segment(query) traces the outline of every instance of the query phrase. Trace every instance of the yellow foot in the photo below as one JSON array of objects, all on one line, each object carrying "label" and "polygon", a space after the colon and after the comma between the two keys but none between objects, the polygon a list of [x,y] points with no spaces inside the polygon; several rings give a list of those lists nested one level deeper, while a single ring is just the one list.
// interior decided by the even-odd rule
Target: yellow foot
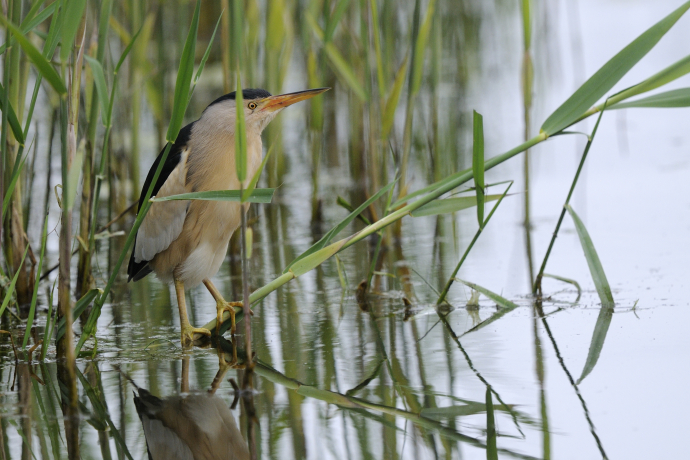
[{"label": "yellow foot", "polygon": [[228,302],[220,299],[217,303],[217,331],[218,333],[223,322],[223,316],[226,311],[230,314],[231,328],[231,334],[235,334],[236,328],[235,312],[235,308],[238,307],[242,308],[243,306],[242,302]]},{"label": "yellow foot", "polygon": [[181,331],[181,342],[183,346],[188,346],[192,345],[195,340],[194,334],[199,334],[211,337],[211,333],[208,329],[202,328],[195,328],[188,324],[182,326]]}]

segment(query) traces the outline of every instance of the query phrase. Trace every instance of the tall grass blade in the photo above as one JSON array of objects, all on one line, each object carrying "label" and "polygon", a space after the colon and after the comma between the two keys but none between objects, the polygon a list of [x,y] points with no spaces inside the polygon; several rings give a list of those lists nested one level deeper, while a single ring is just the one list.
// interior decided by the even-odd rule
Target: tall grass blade
[{"label": "tall grass blade", "polygon": [[608,107],[609,110],[613,109],[636,108],[681,108],[690,107],[690,88],[681,88],[653,95],[633,101],[623,103],[619,103],[612,106]]},{"label": "tall grass blade", "polygon": [[166,137],[166,141],[174,143],[182,125],[189,98],[190,86],[194,69],[194,62],[201,0],[197,0],[189,32],[186,39],[181,58],[176,81],[172,114]]},{"label": "tall grass blade", "polygon": [[9,286],[5,288],[5,297],[0,307],[0,317],[1,317],[10,301],[14,292],[17,280],[21,271],[29,249],[29,245],[27,245],[21,262],[15,273]]},{"label": "tall grass blade", "polygon": [[579,217],[575,212],[570,205],[566,205],[566,208],[570,214],[574,222],[576,230],[588,264],[589,269],[602,305],[606,307],[613,307],[615,305],[610,286],[606,277],[604,270],[589,234]]},{"label": "tall grass blade", "polygon": [[487,435],[486,456],[487,460],[498,460],[497,441],[497,434],[495,424],[495,417],[492,399],[491,387],[487,385],[486,394],[486,403],[487,425]]},{"label": "tall grass blade", "polygon": [[10,201],[24,164],[28,156],[28,151],[27,154],[20,158],[17,158],[10,180],[5,191],[5,195],[3,199],[2,205],[2,209],[0,222],[4,222],[5,216],[6,211],[9,209]]},{"label": "tall grass blade", "polygon": [[367,93],[351,66],[332,42],[325,42],[325,37],[323,32],[312,15],[308,13],[305,16],[307,22],[311,27],[314,33],[319,40],[324,43],[324,50],[329,61],[335,72],[346,85],[359,97],[362,102],[367,102],[369,98]]},{"label": "tall grass blade", "polygon": [[393,125],[395,117],[395,112],[398,106],[407,71],[408,58],[406,56],[396,74],[393,87],[389,96],[386,102],[382,120],[382,128],[381,135],[382,139],[387,139]]},{"label": "tall grass blade", "polygon": [[[33,17],[30,11],[20,25],[21,32],[25,35],[32,31],[35,27],[44,21],[53,14],[59,2],[56,1],[44,9],[37,15]],[[0,44],[0,55],[4,53],[8,46],[12,46],[15,40],[12,36],[8,43]],[[35,3],[34,7],[40,7],[41,3],[40,1]]]},{"label": "tall grass blade", "polygon": [[351,0],[339,0],[334,9],[333,12],[328,19],[326,27],[324,33],[324,42],[329,42],[332,40],[334,32],[336,28],[347,8]]},{"label": "tall grass blade", "polygon": [[[95,288],[90,290],[79,299],[76,303],[74,307],[73,314],[73,318],[79,318],[81,315],[96,297],[104,291],[100,289]],[[66,322],[63,316],[59,321],[57,325],[57,329],[56,340],[58,340],[64,335],[65,331]]]},{"label": "tall grass blade", "polygon": [[89,64],[92,72],[102,116],[102,122],[104,126],[107,126],[106,122],[108,121],[109,95],[105,79],[103,68],[101,64],[98,60],[91,57],[92,56],[85,55],[84,57]]},{"label": "tall grass blade", "polygon": [[49,61],[38,51],[24,34],[13,24],[9,21],[5,15],[0,15],[0,21],[14,36],[29,59],[34,65],[38,71],[48,82],[60,96],[67,93],[67,89],[62,79]]},{"label": "tall grass blade", "polygon": [[237,178],[241,182],[245,181],[247,173],[247,141],[243,97],[241,83],[241,77],[240,68],[238,64],[237,69],[236,109],[235,147],[235,161]]},{"label": "tall grass blade", "polygon": [[198,68],[193,80],[193,87],[196,85],[202,73],[209,56],[214,40],[217,31],[224,13],[224,9],[219,16],[217,22],[210,39],[204,54],[201,60]]},{"label": "tall grass blade", "polygon": [[567,209],[573,219],[594,283],[602,305],[594,331],[588,354],[583,371],[577,383],[579,384],[594,368],[599,358],[611,321],[615,305],[611,290],[599,258],[591,239],[584,225],[573,209],[567,204]]},{"label": "tall grass blade", "polygon": [[150,199],[151,202],[157,202],[179,200],[195,200],[218,201],[241,202],[245,201],[253,203],[270,203],[272,199],[275,189],[270,188],[268,189],[255,189],[245,199],[241,190],[227,190],[209,191],[188,193]]},{"label": "tall grass blade", "polygon": [[[435,200],[409,213],[413,217],[419,217],[451,213],[477,206],[477,196],[470,196],[466,197],[458,197]],[[503,195],[494,194],[496,195],[482,195],[484,202],[490,202],[500,199]],[[484,220],[479,224],[481,229],[484,225]]]},{"label": "tall grass blade", "polygon": [[423,68],[424,70],[425,51],[428,41],[429,34],[433,20],[436,0],[429,0],[423,21],[420,27],[419,32],[416,38],[414,53],[412,64],[411,84],[410,87],[413,94],[417,94],[421,87]]},{"label": "tall grass blade", "polygon": [[[23,132],[15,111],[8,99],[7,104],[7,119],[13,134],[15,138],[20,145],[24,145],[25,141],[24,134]],[[5,108],[3,102],[6,98],[6,97],[4,88],[0,82],[0,110],[5,112]]]},{"label": "tall grass blade", "polygon": [[66,5],[64,13],[62,17],[63,22],[62,26],[60,60],[64,63],[67,61],[72,50],[72,45],[73,43],[86,6],[86,0],[66,0]]},{"label": "tall grass blade", "polygon": [[484,222],[484,190],[485,186],[484,179],[484,144],[483,121],[482,115],[473,110],[473,167],[474,179],[476,190],[477,217],[480,228],[483,228]]},{"label": "tall grass blade", "polygon": [[[35,317],[35,313],[37,301],[38,289],[40,284],[39,282],[43,267],[46,246],[48,223],[48,215],[46,214],[43,227],[41,241],[41,247],[39,260],[36,272],[37,274],[37,279],[35,280],[33,293],[25,332],[22,344],[22,348],[26,347],[30,336],[32,324]],[[49,340],[48,337],[44,337],[44,341]]]},{"label": "tall grass blade", "polygon": [[262,161],[262,162],[244,191],[243,190],[241,202],[247,202],[253,194],[254,195],[258,181],[267,163],[269,158],[274,150],[274,143],[268,150]]},{"label": "tall grass blade", "polygon": [[643,33],[606,63],[557,109],[547,118],[540,130],[550,136],[558,132],[575,121],[603,96],[643,57],[651,50],[666,33],[690,7],[690,1],[688,1]]}]

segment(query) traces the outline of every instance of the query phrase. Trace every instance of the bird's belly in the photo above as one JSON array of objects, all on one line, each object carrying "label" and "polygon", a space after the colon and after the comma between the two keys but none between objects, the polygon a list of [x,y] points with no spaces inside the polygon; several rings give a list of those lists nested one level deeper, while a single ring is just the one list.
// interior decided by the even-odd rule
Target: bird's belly
[{"label": "bird's belly", "polygon": [[189,254],[176,270],[176,274],[184,283],[186,288],[190,288],[197,285],[207,278],[214,276],[218,271],[225,257],[230,239],[233,233],[240,226],[240,204],[228,202],[198,202],[197,209],[192,209],[188,218],[190,226],[188,234],[196,237],[190,246]]}]

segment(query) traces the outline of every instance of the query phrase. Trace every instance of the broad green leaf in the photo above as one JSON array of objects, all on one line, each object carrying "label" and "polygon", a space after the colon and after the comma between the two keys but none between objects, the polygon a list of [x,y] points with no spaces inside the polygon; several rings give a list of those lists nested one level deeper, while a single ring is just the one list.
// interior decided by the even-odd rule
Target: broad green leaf
[{"label": "broad green leaf", "polygon": [[405,81],[408,59],[406,56],[396,74],[393,87],[386,103],[383,115],[381,135],[382,139],[387,139],[393,125],[395,117],[395,112],[398,106],[402,89]]},{"label": "broad green leaf", "polygon": [[[73,318],[75,322],[91,303],[103,290],[99,289],[91,289],[78,300],[75,305],[73,309]],[[66,327],[66,321],[64,317],[61,317],[58,323],[56,331],[57,331],[56,341],[60,339],[64,335]]]},{"label": "broad green leaf", "polygon": [[[431,202],[411,212],[411,217],[419,217],[451,213],[477,206],[477,196],[468,196],[466,197],[456,197],[444,199],[439,199]],[[504,195],[488,195],[484,196],[484,202],[490,202],[501,198]]]},{"label": "broad green leaf", "polygon": [[479,226],[482,229],[484,225],[484,204],[485,200],[484,191],[485,186],[484,177],[484,144],[483,121],[482,115],[473,110],[473,170],[476,192],[477,215]]},{"label": "broad green leaf", "polygon": [[67,62],[73,46],[77,32],[83,16],[86,5],[86,0],[66,0],[66,4],[64,12],[62,16],[63,23],[61,33],[61,43],[60,58],[63,63]]},{"label": "broad green leaf", "polygon": [[[220,201],[239,202],[243,200],[239,190],[218,190],[216,191],[208,191],[188,193],[162,197],[151,197],[150,202],[159,202],[177,200],[195,200]],[[268,189],[255,189],[246,201],[252,203],[270,203],[276,189],[270,188]]]},{"label": "broad green leaf", "polygon": [[486,402],[487,424],[487,439],[486,454],[487,460],[498,460],[497,441],[497,436],[495,424],[495,418],[492,398],[491,387],[487,385],[486,392]]},{"label": "broad green leaf", "polygon": [[610,286],[605,274],[601,263],[592,241],[583,223],[570,205],[566,205],[566,208],[570,214],[574,222],[576,230],[588,264],[591,275],[601,302],[603,306],[612,307],[615,305]]},{"label": "broad green leaf", "polygon": [[612,98],[614,103],[655,89],[662,86],[683,76],[690,72],[690,55],[689,55],[650,77],[639,84],[625,90]]},{"label": "broad green leaf", "polygon": [[411,199],[424,194],[431,192],[443,186],[472,171],[471,169],[466,169],[460,171],[423,188],[415,191],[409,194],[398,200],[390,205],[389,209],[394,209],[406,203]]},{"label": "broad green leaf", "polygon": [[619,103],[607,108],[608,109],[641,108],[679,108],[690,107],[690,88],[681,88],[657,94],[629,102]]},{"label": "broad green leaf", "polygon": [[321,264],[340,251],[340,250],[347,241],[347,239],[344,239],[316,251],[292,263],[286,271],[291,271],[296,276],[300,276],[308,272]]},{"label": "broad green leaf", "polygon": [[64,83],[49,61],[39,52],[22,32],[3,15],[0,15],[0,23],[7,27],[14,36],[31,62],[32,62],[38,71],[48,82],[55,90],[59,94],[65,94],[67,90]]},{"label": "broad green leaf", "polygon": [[[7,109],[7,116],[8,122],[13,133],[15,138],[20,145],[24,145],[25,141],[22,129],[18,119],[14,110],[12,106],[8,100]],[[5,111],[5,107],[3,106],[3,102],[5,99],[5,94],[4,87],[0,83],[0,110]]]},{"label": "broad green leaf", "polygon": [[588,354],[582,374],[578,380],[578,384],[593,370],[599,358],[611,321],[615,305],[611,290],[602,266],[591,239],[584,225],[570,205],[565,206],[574,222],[594,283],[602,305],[594,331]]},{"label": "broad green leaf", "polygon": [[[28,13],[20,26],[21,32],[25,35],[32,31],[35,27],[44,21],[50,16],[52,15],[58,3],[59,2],[54,2],[43,10],[37,15],[34,17],[32,19]],[[9,44],[5,43],[0,46],[0,56],[4,53],[8,45]],[[10,36],[9,45],[11,47],[14,43],[14,38]],[[37,2],[35,6],[40,6],[41,2]]]},{"label": "broad green leaf", "polygon": [[549,136],[555,134],[575,121],[603,96],[643,57],[651,50],[666,33],[690,7],[690,0],[682,5],[673,12],[647,30],[612,58],[591,77],[569,98],[549,116],[540,129]]},{"label": "broad green leaf", "polygon": [[10,301],[16,285],[17,280],[24,263],[27,254],[30,246],[27,245],[21,262],[9,286],[5,288],[5,297],[0,308],[0,317],[1,317]]},{"label": "broad green leaf", "polygon": [[360,214],[368,207],[392,188],[398,180],[396,179],[381,189],[373,196],[363,203],[338,224],[327,233],[318,241],[307,250],[290,263],[282,273],[287,273],[296,263],[319,250],[327,246],[332,240],[336,236]]},{"label": "broad green leaf", "polygon": [[199,22],[200,4],[202,0],[197,0],[195,9],[190,28],[185,43],[179,65],[176,82],[174,96],[174,103],[169,127],[166,136],[166,140],[171,143],[174,143],[181,128],[187,106],[191,80],[193,76],[196,41]]},{"label": "broad green leaf", "polygon": [[87,55],[86,55],[84,57],[91,67],[99,103],[101,110],[102,121],[104,126],[109,126],[110,122],[108,118],[109,98],[104,74],[102,66],[99,61]]}]

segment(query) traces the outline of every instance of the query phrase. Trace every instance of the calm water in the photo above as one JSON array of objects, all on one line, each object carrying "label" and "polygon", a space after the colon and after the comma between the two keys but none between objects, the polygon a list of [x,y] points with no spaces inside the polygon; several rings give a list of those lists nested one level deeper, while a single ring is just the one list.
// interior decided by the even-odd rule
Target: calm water
[{"label": "calm water", "polygon": [[[164,400],[140,399],[138,404],[166,412],[168,426],[189,423],[226,427],[218,432],[238,458],[246,458],[248,438],[261,458],[485,458],[487,434],[486,387],[492,387],[500,458],[591,459],[606,456],[617,459],[680,458],[685,450],[683,416],[690,403],[680,385],[690,377],[690,364],[682,357],[690,342],[684,326],[690,320],[688,272],[690,205],[688,109],[615,111],[604,116],[573,204],[589,230],[612,287],[616,306],[601,354],[593,370],[578,386],[601,308],[572,221],[567,217],[546,272],[577,280],[584,290],[578,302],[574,287],[547,279],[544,303],[535,306],[530,298],[522,221],[522,194],[507,199],[482,235],[458,276],[512,299],[520,307],[477,331],[467,332],[496,312],[495,303],[481,296],[478,307],[467,305],[472,292],[455,284],[450,293],[451,308],[443,322],[433,306],[437,294],[476,230],[475,212],[463,211],[455,217],[406,219],[401,244],[390,244],[366,310],[357,303],[354,288],[367,275],[369,245],[361,244],[341,254],[350,290],[342,290],[334,260],[294,281],[254,308],[253,335],[258,362],[253,395],[237,395],[228,379],[242,383],[243,349],[234,363],[230,341],[182,352],[180,348],[177,309],[172,291],[154,279],[116,287],[113,303],[105,307],[99,323],[97,355],[79,358],[82,458],[147,458],[146,440],[132,392],[139,387]],[[535,34],[536,89],[534,125],[538,125],[581,81],[656,20],[677,6],[678,1],[580,1],[578,22],[572,6],[558,1],[536,20],[549,29]],[[483,11],[477,55],[482,56],[462,98],[448,97],[466,113],[473,108],[484,114],[487,155],[494,156],[520,143],[522,134],[519,76],[520,26],[517,9],[501,5],[500,11]],[[292,165],[274,204],[259,208],[250,284],[257,288],[277,276],[285,265],[320,237],[310,228],[310,179],[302,121],[305,107],[284,112],[286,152]],[[17,365],[7,343],[0,368],[2,442],[8,458],[66,458],[55,364]],[[532,191],[534,255],[540,263],[584,145],[573,136],[552,140],[533,150]],[[626,88],[686,55],[690,36],[687,16],[617,87]],[[334,203],[337,194],[346,196],[353,183],[346,164],[324,165],[321,180],[327,229],[345,215]],[[215,316],[214,301],[202,288],[189,293],[192,324],[201,325]],[[217,277],[218,285],[230,298],[239,296],[239,271],[229,258]],[[490,171],[487,182],[516,178],[514,190],[521,191],[521,159]],[[414,187],[424,185],[424,175],[413,170]],[[284,89],[301,89],[296,74]],[[247,414],[250,400],[257,416],[253,424]],[[196,448],[202,449],[202,438],[190,435]],[[589,132],[592,121],[580,128]]]}]

